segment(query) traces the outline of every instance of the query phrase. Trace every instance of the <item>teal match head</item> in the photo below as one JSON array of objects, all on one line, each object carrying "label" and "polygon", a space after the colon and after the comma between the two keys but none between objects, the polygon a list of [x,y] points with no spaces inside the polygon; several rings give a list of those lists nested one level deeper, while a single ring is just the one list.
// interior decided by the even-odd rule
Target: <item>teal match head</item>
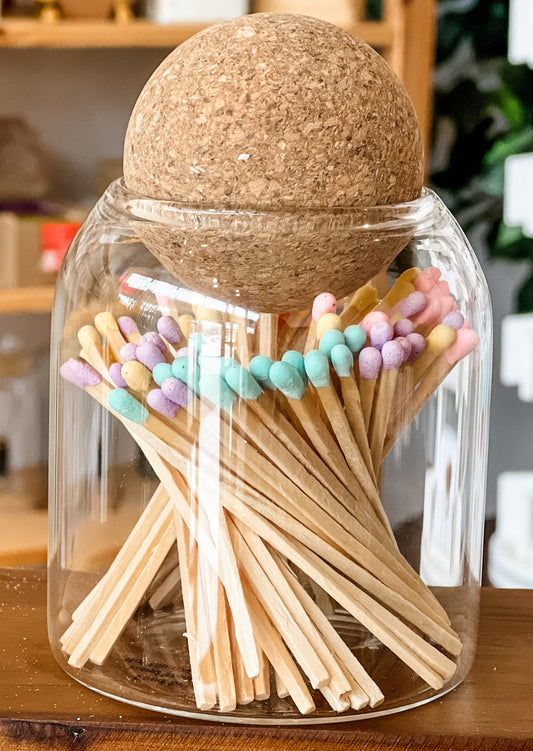
[{"label": "teal match head", "polygon": [[199,381],[199,392],[200,396],[207,399],[224,410],[230,410],[236,399],[236,395],[221,376],[217,374],[209,374],[205,375],[201,375]]},{"label": "teal match head", "polygon": [[329,357],[333,347],[339,344],[345,344],[344,334],[340,331],[336,329],[329,329],[321,336],[319,344],[319,350],[327,356],[325,357]]},{"label": "teal match head", "polygon": [[161,386],[164,381],[168,378],[173,376],[173,373],[171,364],[165,362],[156,364],[153,371],[153,378],[157,385]]},{"label": "teal match head", "polygon": [[188,357],[177,357],[172,364],[172,376],[186,384],[194,391],[198,391],[198,382],[200,375],[200,370],[196,361]]},{"label": "teal match head", "polygon": [[301,399],[305,393],[306,387],[304,382],[296,368],[288,362],[279,361],[272,364],[269,374],[269,377],[272,382],[284,395],[290,399]]},{"label": "teal match head", "polygon": [[137,424],[141,425],[149,418],[149,412],[127,389],[118,388],[109,392],[108,397],[108,404],[113,410],[127,419]]},{"label": "teal match head", "polygon": [[253,376],[264,390],[275,390],[275,387],[269,377],[269,372],[273,362],[271,358],[263,355],[258,355],[251,360],[250,365],[250,370]]},{"label": "teal match head", "polygon": [[357,355],[366,343],[367,333],[363,327],[356,324],[347,327],[344,331],[345,342],[354,355]]},{"label": "teal match head", "polygon": [[262,393],[262,390],[259,384],[250,371],[238,364],[236,364],[226,370],[224,376],[226,383],[242,398],[248,400],[257,400]]},{"label": "teal match head", "polygon": [[335,371],[340,378],[346,378],[351,376],[354,363],[354,358],[352,353],[348,346],[344,344],[338,344],[333,347],[330,354],[330,359]]},{"label": "teal match head", "polygon": [[304,361],[304,357],[301,353],[296,350],[289,350],[284,353],[282,357],[282,362],[287,362],[294,366],[298,371],[304,382],[304,384],[307,384],[307,375],[305,369]]},{"label": "teal match head", "polygon": [[311,350],[305,357],[305,368],[310,381],[316,388],[320,388],[329,386],[330,382],[329,360],[325,353],[319,350]]}]

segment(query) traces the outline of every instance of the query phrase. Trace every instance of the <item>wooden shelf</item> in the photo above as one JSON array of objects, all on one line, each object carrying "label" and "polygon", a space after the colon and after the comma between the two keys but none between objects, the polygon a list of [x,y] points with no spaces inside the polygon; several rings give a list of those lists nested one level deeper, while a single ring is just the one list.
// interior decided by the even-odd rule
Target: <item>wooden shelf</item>
[{"label": "wooden shelf", "polygon": [[[69,21],[43,22],[34,20],[14,19],[4,19],[0,26],[0,47],[13,48],[117,48],[133,48],[137,47],[154,48],[174,47],[209,25],[207,24],[185,24],[161,25],[139,20],[128,23],[118,23],[111,21]],[[393,31],[390,25],[384,22],[362,22],[347,28],[351,33],[363,39],[372,46],[379,48],[389,47],[393,40]]]},{"label": "wooden shelf", "polygon": [[46,313],[51,312],[53,303],[54,293],[54,288],[51,284],[50,286],[34,287],[27,287],[7,289],[0,289],[0,315],[5,315],[27,313]]}]

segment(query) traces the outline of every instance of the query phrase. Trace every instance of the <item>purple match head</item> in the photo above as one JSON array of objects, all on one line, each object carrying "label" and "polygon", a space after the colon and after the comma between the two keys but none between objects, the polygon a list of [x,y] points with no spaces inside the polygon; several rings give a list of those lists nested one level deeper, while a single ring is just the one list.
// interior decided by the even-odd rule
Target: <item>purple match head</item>
[{"label": "purple match head", "polygon": [[164,355],[166,352],[166,345],[157,332],[147,332],[141,336],[140,344],[150,343],[155,345]]},{"label": "purple match head", "polygon": [[389,341],[393,338],[394,333],[392,325],[386,321],[380,321],[373,325],[370,330],[370,338],[371,346],[377,349],[381,350],[385,343]]},{"label": "purple match head", "polygon": [[411,345],[411,353],[408,361],[411,362],[418,358],[423,351],[425,350],[426,346],[426,342],[425,338],[421,335],[417,333],[411,333],[406,337]]},{"label": "purple match head", "polygon": [[61,376],[70,382],[82,389],[88,386],[97,386],[102,380],[100,374],[91,365],[81,358],[71,358],[64,363],[60,369]]},{"label": "purple match head", "polygon": [[188,357],[189,352],[189,348],[187,346],[180,348],[176,353],[175,358],[186,357]]},{"label": "purple match head", "polygon": [[400,301],[397,306],[398,309],[405,318],[409,318],[422,312],[428,306],[428,298],[422,291],[416,291],[411,293],[408,297]]},{"label": "purple match head", "polygon": [[128,384],[122,376],[121,372],[122,368],[122,363],[113,363],[109,369],[110,376],[112,380],[116,387],[121,388],[128,388]]},{"label": "purple match head", "polygon": [[137,360],[137,354],[136,356],[137,349],[137,345],[132,343],[127,343],[121,347],[120,352],[120,357],[123,362],[127,362]]},{"label": "purple match head", "polygon": [[381,352],[377,349],[373,347],[366,347],[361,350],[358,358],[359,370],[361,377],[366,380],[374,380],[378,378],[382,363],[382,359]]},{"label": "purple match head", "polygon": [[465,321],[464,317],[459,311],[453,311],[446,315],[442,322],[444,324],[450,326],[455,330],[460,330],[463,326]]},{"label": "purple match head", "polygon": [[398,342],[402,347],[404,351],[404,362],[408,361],[411,355],[412,351],[412,345],[409,341],[406,336],[400,336],[396,337],[394,341]]},{"label": "purple match head", "polygon": [[176,344],[180,342],[182,337],[181,330],[177,322],[171,316],[165,315],[160,318],[157,322],[157,330],[169,343]]},{"label": "purple match head", "polygon": [[147,395],[147,402],[149,406],[157,412],[168,418],[174,418],[176,415],[180,407],[165,396],[161,389],[151,389]]},{"label": "purple match head", "polygon": [[401,344],[401,343],[396,340],[386,341],[381,351],[384,370],[396,370],[404,363],[404,349]]},{"label": "purple match head", "polygon": [[368,334],[373,325],[379,322],[388,322],[389,316],[385,312],[381,311],[371,311],[361,321],[360,325]]},{"label": "purple match head", "polygon": [[165,357],[158,347],[150,342],[146,342],[138,345],[136,353],[137,360],[147,367],[151,372],[155,366],[159,363],[165,362]]},{"label": "purple match head", "polygon": [[413,322],[406,318],[404,318],[397,321],[394,325],[394,337],[405,337],[414,331],[414,326]]},{"label": "purple match head", "polygon": [[127,316],[122,316],[117,319],[117,323],[119,327],[119,329],[123,336],[127,337],[129,335],[134,333],[138,333],[138,328],[135,322],[131,317]]},{"label": "purple match head", "polygon": [[166,398],[170,400],[174,403],[180,406],[187,406],[190,399],[190,392],[186,384],[174,377],[166,378],[161,385],[161,389]]}]

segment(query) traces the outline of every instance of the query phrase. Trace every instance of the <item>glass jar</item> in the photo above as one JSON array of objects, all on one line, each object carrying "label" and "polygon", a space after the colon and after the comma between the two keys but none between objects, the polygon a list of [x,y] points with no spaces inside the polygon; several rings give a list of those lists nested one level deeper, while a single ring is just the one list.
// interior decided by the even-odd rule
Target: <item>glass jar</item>
[{"label": "glass jar", "polygon": [[[412,203],[378,208],[268,211],[178,205],[132,195],[119,181],[111,185],[72,244],[59,275],[53,317],[51,420],[49,587],[49,635],[56,660],[75,680],[104,694],[154,710],[227,722],[275,724],[346,721],[398,711],[440,697],[462,681],[473,662],[478,622],[491,361],[491,311],[486,285],[477,261],[455,221],[431,190]],[[275,265],[282,262],[310,295],[306,310],[255,309],[216,252],[256,246],[263,278],[280,277]],[[327,288],[315,300],[317,279],[291,266],[290,247],[336,247],[356,269],[338,282],[345,296],[336,300]],[[357,254],[386,246],[393,262],[369,281],[358,267]],[[162,241],[175,253],[174,273],[163,267],[149,248]],[[196,287],[190,273],[202,252],[205,259]],[[219,262],[220,274],[206,273],[206,264]],[[264,247],[284,249],[270,259]]]}]

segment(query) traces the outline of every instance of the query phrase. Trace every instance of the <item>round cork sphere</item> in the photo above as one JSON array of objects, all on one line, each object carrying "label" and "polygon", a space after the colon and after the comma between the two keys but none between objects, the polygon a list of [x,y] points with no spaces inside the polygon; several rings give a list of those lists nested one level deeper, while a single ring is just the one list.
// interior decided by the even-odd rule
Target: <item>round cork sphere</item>
[{"label": "round cork sphere", "polygon": [[[424,173],[421,140],[415,113],[401,82],[379,55],[366,44],[328,22],[300,15],[259,13],[217,24],[190,38],[167,57],[147,82],[134,108],[127,131],[124,158],[124,178],[127,189],[147,197],[217,209],[246,207],[274,211],[292,210],[303,220],[306,209],[391,205],[419,197]],[[398,242],[372,240],[370,245],[360,237],[336,237],[300,221],[296,231],[276,235],[271,224],[244,238],[230,228],[220,227],[216,250],[214,236],[202,237],[202,228],[167,227],[161,232],[149,227],[142,237],[158,258],[185,283],[212,295],[216,279],[216,296],[263,311],[276,311],[309,307],[315,294],[328,290],[341,298],[372,277],[399,252]]]}]

